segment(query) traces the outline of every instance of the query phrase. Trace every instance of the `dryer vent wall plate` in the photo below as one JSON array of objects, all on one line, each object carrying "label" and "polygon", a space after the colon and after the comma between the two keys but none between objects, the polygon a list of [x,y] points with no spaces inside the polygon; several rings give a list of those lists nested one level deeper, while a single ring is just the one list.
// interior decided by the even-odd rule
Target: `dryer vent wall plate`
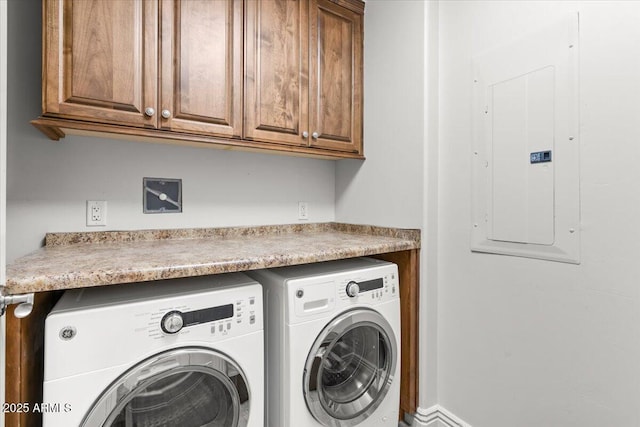
[{"label": "dryer vent wall plate", "polygon": [[182,179],[156,178],[149,178],[145,177],[143,180],[143,211],[145,214],[156,213],[178,213],[182,212]]},{"label": "dryer vent wall plate", "polygon": [[514,42],[473,58],[473,129],[471,201],[472,209],[470,246],[472,251],[516,256],[571,263],[580,263],[579,137],[578,60],[578,14],[574,15]]}]

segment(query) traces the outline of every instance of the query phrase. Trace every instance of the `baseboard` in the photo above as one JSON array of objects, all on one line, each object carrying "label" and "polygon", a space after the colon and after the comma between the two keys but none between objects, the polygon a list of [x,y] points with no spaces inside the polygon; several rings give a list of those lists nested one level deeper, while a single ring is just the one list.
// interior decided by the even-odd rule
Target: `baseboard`
[{"label": "baseboard", "polygon": [[471,427],[471,425],[465,422],[442,407],[438,405],[435,405],[426,409],[418,408],[417,412],[412,416],[411,427]]}]

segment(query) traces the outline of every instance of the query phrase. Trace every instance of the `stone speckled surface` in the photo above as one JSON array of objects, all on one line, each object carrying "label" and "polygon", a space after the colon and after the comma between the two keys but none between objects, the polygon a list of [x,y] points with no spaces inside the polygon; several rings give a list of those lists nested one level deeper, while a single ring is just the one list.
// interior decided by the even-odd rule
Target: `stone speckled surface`
[{"label": "stone speckled surface", "polygon": [[223,273],[300,264],[415,249],[420,248],[420,231],[336,223],[322,223],[228,228],[52,233],[46,235],[46,246],[17,260],[7,267],[6,291],[11,294],[47,291]]}]

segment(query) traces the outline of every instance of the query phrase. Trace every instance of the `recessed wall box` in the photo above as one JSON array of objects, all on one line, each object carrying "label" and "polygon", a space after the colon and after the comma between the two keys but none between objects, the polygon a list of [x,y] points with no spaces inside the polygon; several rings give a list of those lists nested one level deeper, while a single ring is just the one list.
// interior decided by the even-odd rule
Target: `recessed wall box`
[{"label": "recessed wall box", "polygon": [[473,79],[474,91],[473,122],[471,251],[484,252],[575,263],[579,263],[579,157],[578,118],[578,16],[576,14],[562,21],[512,43],[490,51],[474,59]]},{"label": "recessed wall box", "polygon": [[143,213],[177,213],[182,212],[182,202],[181,179],[149,178],[144,177],[143,180]]}]

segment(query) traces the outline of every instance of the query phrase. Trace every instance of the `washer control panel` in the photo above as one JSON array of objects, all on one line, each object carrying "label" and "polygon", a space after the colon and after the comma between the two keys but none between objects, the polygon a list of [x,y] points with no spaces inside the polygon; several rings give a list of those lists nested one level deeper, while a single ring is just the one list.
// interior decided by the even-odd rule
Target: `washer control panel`
[{"label": "washer control panel", "polygon": [[397,271],[394,269],[386,269],[388,270],[372,277],[371,274],[350,276],[337,281],[337,293],[340,300],[344,302],[356,303],[376,303],[399,297],[399,293]]},{"label": "washer control panel", "polygon": [[[252,340],[263,333],[263,302],[261,285],[242,273],[225,274],[166,280],[151,284],[147,283],[118,285],[112,287],[75,289],[66,292],[47,316],[45,331],[45,342],[49,353],[45,380],[52,380],[88,372],[97,372],[105,368],[131,363],[133,355],[137,357],[183,346],[208,346],[225,341],[240,339]],[[94,357],[86,358],[86,349],[90,349]],[[114,343],[120,346],[121,351],[113,351]],[[57,363],[64,359],[68,363]]]},{"label": "washer control panel", "polygon": [[130,314],[136,320],[128,325],[137,325],[134,329],[136,333],[154,340],[179,339],[214,341],[253,332],[262,329],[262,290],[260,284],[250,285],[232,288],[216,289],[192,295],[183,295],[179,298],[172,298],[140,304],[140,307]]},{"label": "washer control panel", "polygon": [[225,335],[236,329],[240,329],[245,323],[250,327],[256,324],[257,317],[256,304],[256,296],[249,297],[224,304],[200,309],[190,309],[187,307],[182,307],[161,313],[157,313],[152,317],[157,318],[159,314],[163,314],[159,320],[160,329],[164,335],[172,335],[196,326],[203,325],[207,325],[207,329],[211,335]]}]

